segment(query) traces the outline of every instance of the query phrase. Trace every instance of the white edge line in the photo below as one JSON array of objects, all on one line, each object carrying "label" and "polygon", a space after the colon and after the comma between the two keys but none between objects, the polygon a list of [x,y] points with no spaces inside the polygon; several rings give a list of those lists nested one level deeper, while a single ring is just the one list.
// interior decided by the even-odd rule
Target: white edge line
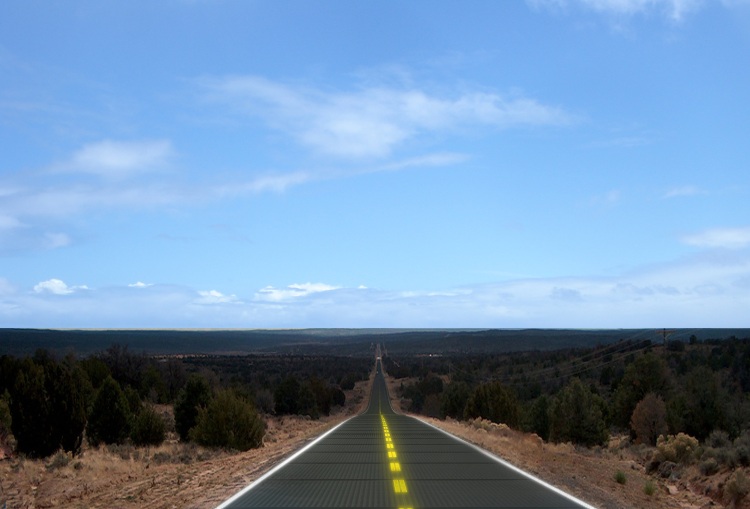
[{"label": "white edge line", "polygon": [[490,452],[476,445],[446,431],[432,424],[414,416],[409,416],[437,430],[450,437],[471,447],[508,468],[547,488],[571,501],[580,505],[587,509],[598,509],[594,507],[566,492],[511,464]]},{"label": "white edge line", "polygon": [[255,487],[302,454],[321,440],[354,417],[352,416],[343,421],[321,435],[311,442],[277,465],[230,498],[220,504],[216,509],[224,509]]}]

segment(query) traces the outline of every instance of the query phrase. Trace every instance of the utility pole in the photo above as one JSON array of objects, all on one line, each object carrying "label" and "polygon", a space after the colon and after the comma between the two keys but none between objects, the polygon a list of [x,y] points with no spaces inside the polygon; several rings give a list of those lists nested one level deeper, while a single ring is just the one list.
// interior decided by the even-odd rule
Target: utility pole
[{"label": "utility pole", "polygon": [[664,355],[666,356],[668,349],[668,336],[677,331],[673,330],[661,329],[663,330],[659,333],[662,335],[663,341],[664,351]]}]

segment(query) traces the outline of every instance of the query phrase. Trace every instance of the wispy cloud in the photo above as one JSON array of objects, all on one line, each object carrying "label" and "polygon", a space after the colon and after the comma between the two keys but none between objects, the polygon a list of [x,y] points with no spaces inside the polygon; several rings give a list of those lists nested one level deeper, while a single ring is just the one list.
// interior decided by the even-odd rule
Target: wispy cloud
[{"label": "wispy cloud", "polygon": [[559,125],[571,122],[573,117],[561,108],[544,104],[532,98],[502,95],[488,92],[467,92],[450,97],[436,95],[414,88],[367,87],[345,92],[334,92],[307,87],[287,85],[256,76],[231,77],[204,79],[199,82],[208,97],[215,101],[226,104],[234,112],[264,119],[269,125],[290,135],[301,144],[321,154],[349,159],[387,157],[410,140],[427,133],[455,129],[462,126],[481,125],[502,128],[539,125]]},{"label": "wispy cloud", "polygon": [[104,178],[115,179],[123,179],[133,175],[152,171],[159,168],[163,168],[174,155],[174,150],[169,140],[154,140],[132,141],[105,140],[88,144],[76,151],[68,161],[54,166],[52,171],[61,172],[80,172],[93,174]]},{"label": "wispy cloud", "polygon": [[595,206],[604,207],[612,207],[616,205],[620,202],[622,194],[620,190],[614,189],[603,194],[595,196],[591,199],[591,204]]},{"label": "wispy cloud", "polygon": [[739,249],[747,247],[750,243],[750,227],[742,227],[738,228],[721,228],[711,229],[682,237],[682,241],[687,244],[698,247],[707,248]]},{"label": "wispy cloud", "polygon": [[157,284],[135,288],[128,286],[99,289],[71,286],[58,279],[43,280],[30,291],[17,290],[11,282],[0,278],[0,326],[51,327],[69,326],[84,327],[108,326],[153,327],[157,326],[208,327],[608,327],[725,327],[746,326],[746,311],[750,305],[750,258],[745,250],[698,256],[643,268],[619,275],[607,277],[529,278],[439,290],[395,291],[364,287],[342,287],[326,283],[302,283],[279,287],[269,286],[258,290],[248,298],[215,290],[196,291],[189,288]]},{"label": "wispy cloud", "polygon": [[[65,247],[74,243],[75,237],[70,232],[60,231],[60,226],[73,217],[94,211],[105,212],[115,210],[146,210],[177,206],[188,207],[271,192],[280,193],[309,182],[353,177],[365,174],[454,165],[467,160],[467,155],[448,152],[427,154],[382,162],[307,170],[280,172],[264,172],[248,169],[246,177],[230,180],[217,178],[204,182],[176,181],[158,172],[152,176],[143,174],[167,166],[175,152],[171,141],[132,142],[106,141],[84,146],[61,163],[54,163],[35,172],[25,172],[19,178],[8,175],[0,179],[0,254]],[[65,172],[65,176],[50,183],[49,171]],[[103,178],[85,178],[90,172]]]},{"label": "wispy cloud", "polygon": [[318,293],[331,291],[339,289],[339,287],[321,283],[304,283],[302,284],[293,284],[281,289],[272,286],[268,286],[258,291],[255,296],[255,300],[260,301],[265,301],[278,302],[305,297]]},{"label": "wispy cloud", "polygon": [[697,10],[706,2],[702,0],[526,0],[529,4],[536,8],[554,9],[558,10],[574,6],[592,10],[596,12],[620,16],[630,16],[652,12],[657,12],[676,22],[683,20],[686,15]]},{"label": "wispy cloud", "polygon": [[694,196],[702,194],[705,194],[705,192],[696,186],[690,185],[686,185],[669,189],[663,196],[664,199],[668,199],[673,198]]}]

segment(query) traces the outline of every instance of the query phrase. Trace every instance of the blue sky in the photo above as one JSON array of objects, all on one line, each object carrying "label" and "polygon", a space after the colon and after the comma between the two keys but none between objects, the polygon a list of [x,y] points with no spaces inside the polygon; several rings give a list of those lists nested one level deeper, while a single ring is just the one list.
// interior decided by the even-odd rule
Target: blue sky
[{"label": "blue sky", "polygon": [[554,0],[453,2],[288,2],[184,0],[114,2],[9,0],[0,4],[0,327],[748,327],[750,283],[750,2],[742,0]]}]

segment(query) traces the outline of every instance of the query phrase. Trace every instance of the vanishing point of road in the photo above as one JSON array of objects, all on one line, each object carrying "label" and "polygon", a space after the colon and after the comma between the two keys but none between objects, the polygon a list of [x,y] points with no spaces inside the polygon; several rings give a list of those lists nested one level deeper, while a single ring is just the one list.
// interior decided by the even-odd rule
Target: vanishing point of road
[{"label": "vanishing point of road", "polygon": [[365,412],[344,422],[239,493],[220,505],[218,509],[257,508],[374,508],[381,509],[474,508],[594,509],[592,507],[505,464],[492,455],[416,419],[395,413],[391,407],[379,358],[369,404]]}]

